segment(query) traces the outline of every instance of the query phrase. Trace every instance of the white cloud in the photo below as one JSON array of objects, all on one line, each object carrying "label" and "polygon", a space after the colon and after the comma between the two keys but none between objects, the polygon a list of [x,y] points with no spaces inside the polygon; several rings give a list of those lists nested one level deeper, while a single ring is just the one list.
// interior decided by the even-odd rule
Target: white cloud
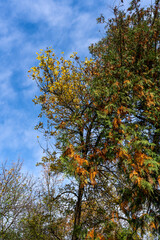
[{"label": "white cloud", "polygon": [[[16,93],[11,85],[11,81],[10,81],[12,77],[13,72],[10,70],[5,70],[5,69],[3,70],[5,71],[1,71],[0,78],[0,104],[4,104],[5,103],[9,100],[14,100],[16,96]],[[2,68],[0,69],[2,70]]]},{"label": "white cloud", "polygon": [[[41,160],[42,154],[42,150],[39,145],[37,139],[37,133],[34,129],[34,120],[32,123],[32,118],[28,119],[28,115],[24,112],[16,110],[13,110],[9,112],[10,108],[7,108],[5,114],[5,120],[0,122],[0,133],[1,131],[0,140],[0,150],[1,154],[0,159],[4,159],[5,161],[6,157],[10,158],[9,159],[9,160],[16,161],[20,156],[20,159],[24,159],[26,164],[27,165],[34,164],[31,166],[35,166],[35,164]],[[7,153],[9,155],[7,156],[6,156]],[[7,152],[6,151],[7,148]]]},{"label": "white cloud", "polygon": [[6,19],[3,19],[1,16],[0,21],[0,31],[2,35],[6,35],[7,34],[9,29],[8,28],[8,23]]},{"label": "white cloud", "polygon": [[17,45],[22,41],[22,37],[21,33],[17,32],[13,31],[15,32],[11,32],[6,35],[5,34],[2,38],[1,36],[0,43],[0,49],[4,51],[9,53],[9,52],[14,45]]},{"label": "white cloud", "polygon": [[24,18],[26,18],[31,21],[36,22],[42,21],[46,22],[50,26],[66,26],[69,22],[70,17],[72,14],[72,10],[68,3],[66,1],[58,2],[50,0],[45,0],[47,1],[41,0],[34,1],[30,0],[28,0],[18,1],[16,0],[12,3],[15,10],[15,15],[22,17],[22,13]]}]

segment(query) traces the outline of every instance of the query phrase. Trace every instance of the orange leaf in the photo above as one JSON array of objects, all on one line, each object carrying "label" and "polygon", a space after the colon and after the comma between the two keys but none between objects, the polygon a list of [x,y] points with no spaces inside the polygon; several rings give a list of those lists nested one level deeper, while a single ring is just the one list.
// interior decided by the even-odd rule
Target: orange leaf
[{"label": "orange leaf", "polygon": [[104,236],[100,234],[97,234],[97,238],[100,240],[105,240]]},{"label": "orange leaf", "polygon": [[129,80],[125,80],[124,83],[125,84],[130,83],[130,81]]},{"label": "orange leaf", "polygon": [[118,128],[118,119],[114,118],[113,123],[114,128]]},{"label": "orange leaf", "polygon": [[94,228],[90,231],[89,231],[86,237],[86,240],[88,239],[89,236],[91,239],[94,239],[94,230],[95,232]]},{"label": "orange leaf", "polygon": [[160,176],[158,176],[158,183],[160,187]]},{"label": "orange leaf", "polygon": [[134,169],[133,171],[130,175],[130,179],[131,178],[136,175],[138,175],[138,174]]},{"label": "orange leaf", "polygon": [[156,229],[155,223],[153,222],[152,221],[150,225],[151,229]]}]

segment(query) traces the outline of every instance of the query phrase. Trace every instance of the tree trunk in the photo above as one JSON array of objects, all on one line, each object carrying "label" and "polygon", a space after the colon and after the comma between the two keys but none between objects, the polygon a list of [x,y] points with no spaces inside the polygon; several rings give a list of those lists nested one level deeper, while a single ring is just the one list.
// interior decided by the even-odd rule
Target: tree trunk
[{"label": "tree trunk", "polygon": [[[154,150],[156,154],[159,154],[160,152],[160,137],[159,132],[156,132],[153,137],[153,142],[155,145]],[[156,128],[156,130],[157,130],[157,129]]]},{"label": "tree trunk", "polygon": [[79,230],[81,217],[81,213],[82,199],[84,190],[84,186],[82,185],[82,181],[80,180],[78,192],[78,197],[75,209],[74,225],[74,226],[72,238],[72,240],[79,240]]}]

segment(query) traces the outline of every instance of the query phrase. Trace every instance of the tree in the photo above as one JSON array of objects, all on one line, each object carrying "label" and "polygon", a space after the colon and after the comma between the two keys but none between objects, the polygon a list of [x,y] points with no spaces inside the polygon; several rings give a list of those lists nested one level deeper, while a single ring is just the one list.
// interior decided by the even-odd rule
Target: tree
[{"label": "tree", "polygon": [[[159,62],[160,54],[159,31],[160,27],[159,12],[159,1],[149,8],[145,10],[139,6],[139,0],[132,0],[128,12],[120,11],[115,7],[114,12],[115,16],[108,21],[106,36],[98,43],[89,47],[93,58],[80,61],[76,53],[72,55],[70,60],[66,60],[62,57],[58,61],[52,49],[41,51],[37,58],[40,62],[39,66],[31,69],[32,78],[36,80],[41,92],[40,96],[35,98],[34,102],[41,105],[42,109],[39,117],[46,116],[47,124],[42,120],[36,128],[43,130],[45,134],[56,139],[56,153],[47,148],[47,155],[44,161],[50,160],[52,171],[66,174],[76,180],[78,184],[75,207],[72,240],[79,239],[84,226],[88,228],[88,234],[93,237],[91,224],[84,224],[85,220],[89,218],[91,212],[98,212],[97,204],[101,194],[106,198],[110,199],[110,208],[106,208],[106,202],[103,206],[104,214],[99,214],[102,225],[97,223],[97,230],[104,229],[102,238],[110,236],[104,231],[108,231],[105,224],[107,218],[108,222],[114,222],[114,237],[121,239],[125,232],[129,239],[139,239],[139,235],[143,235],[151,229],[158,232],[160,218],[158,201],[160,197],[159,188],[160,181],[159,172],[160,118],[159,114],[160,104],[160,88],[159,84],[160,70]],[[87,200],[94,191],[96,197],[89,200],[89,204],[95,202],[95,210],[89,210],[85,211]],[[125,221],[128,225],[128,229],[123,227]],[[104,16],[98,20],[104,23]],[[92,187],[87,193],[88,186]]]},{"label": "tree", "polygon": [[[92,103],[92,98],[89,93],[88,84],[90,77],[88,69],[92,61],[87,59],[85,62],[79,62],[75,53],[71,58],[75,58],[76,62],[70,60],[66,61],[62,56],[59,62],[50,48],[45,52],[46,56],[42,53],[37,57],[40,62],[39,67],[32,68],[32,77],[37,80],[43,94],[33,101],[42,105],[42,112],[48,117],[48,125],[51,130],[44,131],[52,136],[55,136],[57,140],[56,148],[60,150],[61,157],[57,158],[48,152],[52,162],[51,168],[75,177],[79,183],[79,185],[75,210],[74,227],[73,240],[77,238],[77,229],[80,224],[82,199],[84,190],[84,185],[89,174],[93,183],[96,171],[93,166],[89,166],[89,163],[87,159],[87,155],[90,142],[91,135],[93,128],[94,121],[97,117],[90,107]],[[38,127],[43,128],[43,124],[41,121]],[[88,71],[88,75],[86,75],[86,71]],[[88,170],[85,169],[87,165]]]},{"label": "tree", "polygon": [[44,165],[43,163],[43,172],[41,180],[39,180],[35,194],[35,196],[30,205],[25,212],[21,218],[19,222],[19,227],[21,231],[21,237],[24,239],[31,239],[35,240],[37,239],[46,240],[57,239],[55,240],[70,239],[71,237],[71,231],[72,227],[70,227],[70,222],[73,211],[73,204],[69,202],[73,200],[69,196],[70,191],[66,188],[61,190],[57,189],[59,185],[62,180],[60,179],[56,179],[48,164]]},{"label": "tree", "polygon": [[12,239],[19,239],[19,235],[17,222],[18,222],[21,215],[30,204],[31,200],[33,183],[32,182],[29,178],[21,173],[21,169],[22,165],[19,161],[17,163],[13,163],[11,167],[7,166],[7,162],[1,164],[0,169],[0,224],[0,235],[2,240],[4,239],[6,240],[11,238],[12,236]]},{"label": "tree", "polygon": [[[114,9],[115,17],[108,22],[106,36],[97,45],[89,47],[91,52],[99,63],[100,75],[94,79],[93,91],[97,93],[97,106],[104,104],[107,117],[110,114],[111,133],[113,141],[112,147],[114,153],[112,157],[116,159],[119,169],[119,173],[125,177],[129,185],[120,192],[121,200],[121,209],[127,217],[128,221],[134,232],[141,227],[142,233],[145,228],[152,229],[159,231],[160,212],[158,203],[160,195],[159,186],[160,138],[160,118],[159,114],[160,104],[160,88],[159,84],[160,74],[160,63],[159,59],[160,55],[160,26],[159,1],[156,1],[154,5],[146,9],[140,8],[139,1],[132,1],[127,13],[120,11],[116,8]],[[99,21],[104,22],[104,18],[100,18]]]}]

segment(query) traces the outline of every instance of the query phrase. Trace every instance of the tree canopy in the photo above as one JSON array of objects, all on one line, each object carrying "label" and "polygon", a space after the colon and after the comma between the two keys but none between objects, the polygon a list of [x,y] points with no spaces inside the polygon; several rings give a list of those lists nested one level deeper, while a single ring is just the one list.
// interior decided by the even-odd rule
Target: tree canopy
[{"label": "tree canopy", "polygon": [[[91,58],[80,59],[75,51],[68,60],[64,58],[64,52],[59,59],[52,48],[48,48],[37,53],[38,66],[32,67],[30,71],[31,76],[36,82],[39,88],[39,95],[35,97],[34,102],[42,107],[39,116],[40,120],[36,128],[43,132],[49,139],[50,147],[44,149],[46,153],[42,160],[43,167],[49,166],[46,184],[46,188],[40,202],[32,206],[33,211],[27,213],[23,219],[21,226],[28,230],[22,235],[33,239],[70,239],[74,240],[87,239],[120,239],[142,239],[150,235],[150,239],[160,235],[160,210],[159,206],[160,198],[160,23],[159,0],[156,0],[154,4],[145,9],[140,6],[140,0],[132,0],[127,11],[114,7],[114,17],[106,21],[103,15],[97,21],[104,24],[106,31],[105,36],[97,43],[89,47]],[[63,188],[56,190],[51,187],[50,180],[51,176],[65,176]],[[58,226],[63,225],[63,229]]]}]

